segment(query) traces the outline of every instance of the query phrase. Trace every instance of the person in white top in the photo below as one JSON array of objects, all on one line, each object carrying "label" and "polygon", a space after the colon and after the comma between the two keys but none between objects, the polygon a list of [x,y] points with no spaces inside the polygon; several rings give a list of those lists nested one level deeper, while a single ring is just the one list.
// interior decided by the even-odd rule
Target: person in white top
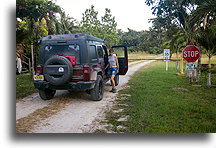
[{"label": "person in white top", "polygon": [[20,54],[16,54],[17,58],[16,56],[16,65],[17,71],[20,75],[21,74],[22,68],[22,64],[21,59],[19,55]]},{"label": "person in white top", "polygon": [[118,59],[114,53],[114,50],[111,48],[109,51],[110,54],[108,58],[109,63],[106,67],[105,69],[108,68],[108,72],[107,73],[110,77],[110,81],[112,86],[112,90],[110,92],[116,93],[117,92],[117,88],[115,84],[114,78],[117,73],[118,73],[119,67]]}]

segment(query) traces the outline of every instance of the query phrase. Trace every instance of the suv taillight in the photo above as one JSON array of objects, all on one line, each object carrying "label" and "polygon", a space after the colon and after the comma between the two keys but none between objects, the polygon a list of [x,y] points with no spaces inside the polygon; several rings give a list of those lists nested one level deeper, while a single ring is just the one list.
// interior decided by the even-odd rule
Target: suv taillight
[{"label": "suv taillight", "polygon": [[90,80],[90,76],[91,70],[89,65],[84,65],[83,67],[83,71],[84,81],[89,81]]},{"label": "suv taillight", "polygon": [[40,75],[43,74],[43,66],[39,65],[36,67],[36,75]]}]

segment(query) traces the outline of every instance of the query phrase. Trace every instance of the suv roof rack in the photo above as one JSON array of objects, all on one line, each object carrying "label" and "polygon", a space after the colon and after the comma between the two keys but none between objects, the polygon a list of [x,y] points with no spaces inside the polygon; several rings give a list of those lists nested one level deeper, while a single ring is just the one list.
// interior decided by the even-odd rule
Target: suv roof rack
[{"label": "suv roof rack", "polygon": [[100,39],[90,35],[84,34],[62,34],[60,35],[48,35],[43,37],[42,39],[43,41],[48,40],[56,40],[71,39],[84,39],[93,41],[104,42],[104,40]]}]

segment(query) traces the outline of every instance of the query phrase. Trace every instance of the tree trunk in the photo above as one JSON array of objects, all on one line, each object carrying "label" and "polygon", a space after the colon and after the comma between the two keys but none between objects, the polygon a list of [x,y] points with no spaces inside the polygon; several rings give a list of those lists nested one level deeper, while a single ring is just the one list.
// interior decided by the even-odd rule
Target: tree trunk
[{"label": "tree trunk", "polygon": [[211,85],[211,56],[207,56],[209,57],[208,66],[208,72],[207,85],[209,88]]},{"label": "tree trunk", "polygon": [[202,49],[200,47],[198,48],[200,52],[200,56],[198,60],[198,65],[197,66],[198,68],[196,78],[196,82],[199,82],[200,80],[201,72],[200,67],[201,69],[201,61],[202,53]]}]

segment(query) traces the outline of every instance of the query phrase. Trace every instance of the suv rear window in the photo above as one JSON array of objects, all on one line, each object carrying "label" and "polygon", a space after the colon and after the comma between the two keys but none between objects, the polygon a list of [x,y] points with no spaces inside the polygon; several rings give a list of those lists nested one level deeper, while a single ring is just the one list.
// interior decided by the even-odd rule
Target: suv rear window
[{"label": "suv rear window", "polygon": [[93,63],[98,61],[97,53],[96,48],[94,45],[90,45],[89,48],[90,46],[89,51],[90,62]]},{"label": "suv rear window", "polygon": [[46,60],[50,58],[51,56],[55,55],[70,56],[75,56],[76,58],[76,63],[79,64],[80,64],[80,46],[76,44],[73,44],[69,45],[46,45],[45,48],[45,58]]}]

